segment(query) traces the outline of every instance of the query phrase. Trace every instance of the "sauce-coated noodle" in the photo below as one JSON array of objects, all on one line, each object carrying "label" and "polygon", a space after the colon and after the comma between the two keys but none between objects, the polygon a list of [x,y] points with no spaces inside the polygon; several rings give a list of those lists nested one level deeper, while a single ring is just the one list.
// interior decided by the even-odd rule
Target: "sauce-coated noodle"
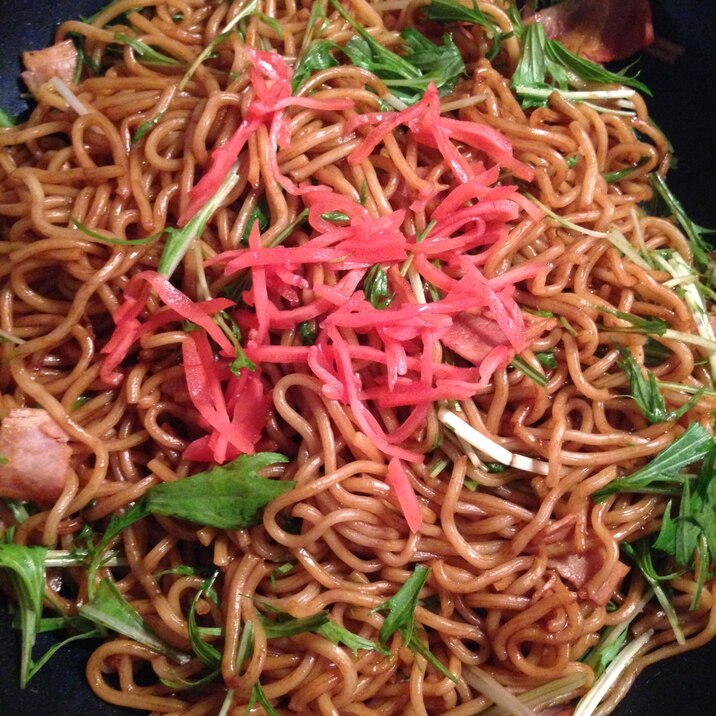
[{"label": "sauce-coated noodle", "polygon": [[[662,271],[623,255],[602,234],[616,227],[634,249],[675,250],[691,263],[691,246],[671,220],[645,215],[638,207],[652,197],[649,174],[669,167],[668,146],[635,94],[632,113],[610,112],[554,94],[545,107],[523,110],[508,85],[521,49],[515,37],[507,38],[492,63],[484,58],[492,42],[480,25],[451,25],[467,71],[442,99],[442,116],[496,129],[510,142],[517,162],[501,176],[566,220],[538,219],[525,198],[494,243],[467,249],[486,280],[529,267],[513,293],[530,339],[521,359],[548,379],[543,387],[503,361],[485,381],[448,407],[507,450],[547,463],[546,475],[493,467],[440,421],[438,397],[410,424],[413,405],[365,400],[383,434],[405,430],[399,446],[424,461],[401,461],[418,501],[420,529],[413,534],[386,479],[390,457],[309,362],[260,355],[260,385],[270,398],[255,450],[283,452],[291,461],[264,474],[297,483],[269,504],[258,526],[237,530],[204,527],[168,517],[149,517],[125,529],[115,547],[126,556],[127,567],[102,568],[163,641],[190,653],[186,618],[205,574],[166,572],[183,564],[217,569],[216,602],[201,595],[195,611],[221,656],[220,675],[201,688],[180,688],[208,672],[199,658],[181,666],[122,636],[98,646],[87,666],[88,684],[103,700],[155,713],[218,714],[232,689],[231,713],[244,714],[257,681],[278,713],[368,716],[497,713],[502,685],[517,695],[568,676],[557,698],[533,701],[536,709],[573,700],[591,688],[595,672],[581,660],[605,627],[631,620],[630,639],[654,630],[598,711],[610,712],[645,665],[709,641],[716,632],[714,581],[705,583],[697,610],[689,610],[696,577],[687,571],[669,583],[686,642],[680,646],[659,606],[644,606],[645,580],[620,552],[620,543],[658,532],[668,497],[626,493],[595,503],[592,493],[649,462],[695,421],[712,430],[714,401],[705,395],[679,419],[649,423],[630,396],[628,378],[618,364],[621,344],[660,381],[696,388],[712,383],[699,350],[679,340],[618,331],[628,324],[603,309],[666,320],[674,331],[695,333],[692,311]],[[41,406],[69,435],[73,451],[69,476],[57,501],[16,526],[14,542],[72,550],[85,523],[101,532],[109,518],[154,487],[206,469],[206,463],[181,457],[188,445],[208,434],[186,385],[187,340],[201,350],[192,327],[176,319],[147,330],[116,368],[120,380],[110,384],[99,371],[130,276],[157,268],[165,239],[121,245],[175,226],[190,204],[190,190],[212,165],[212,150],[228,141],[247,114],[252,96],[244,46],[280,53],[291,65],[304,48],[311,2],[262,0],[212,52],[180,90],[176,87],[193,60],[247,3],[196,0],[118,0],[91,21],[61,24],[55,39],[80,38],[90,67],[72,91],[87,113],[79,115],[47,84],[37,90],[38,104],[25,124],[0,131],[1,329],[19,340],[0,344],[0,417],[19,407]],[[260,245],[304,246],[316,232],[300,215],[310,195],[286,191],[276,178],[329,187],[375,220],[407,210],[395,230],[410,238],[422,233],[457,177],[436,147],[419,142],[407,126],[396,127],[356,164],[347,158],[364,145],[373,125],[344,132],[352,117],[404,107],[376,75],[345,63],[320,69],[306,80],[300,95],[326,101],[351,99],[354,109],[289,106],[276,160],[269,121],[255,124],[238,160],[238,181],[186,254],[170,280],[193,301],[243,296],[215,256],[242,248],[259,209],[266,215]],[[415,635],[457,680],[452,681],[392,635],[386,654],[336,644],[315,631],[270,639],[259,613],[270,620],[273,607],[300,619],[327,610],[332,621],[376,643],[386,612],[377,610],[412,574],[417,563],[431,570],[415,614]],[[425,2],[352,0],[344,5],[382,46],[400,52],[399,31],[418,22]],[[336,269],[334,259],[286,268],[297,280],[276,300],[286,311],[333,297],[353,269]],[[386,281],[395,307],[427,292],[431,275],[445,293],[462,269],[416,256],[405,272],[394,260]],[[86,570],[72,569],[49,583],[58,606],[71,615],[88,597]],[[330,4],[312,34],[343,46],[355,32]],[[301,324],[323,312],[269,331],[262,345],[302,349]],[[362,353],[352,365],[362,376],[362,390],[385,384],[386,369]],[[133,35],[176,62],[154,65],[116,36]],[[467,166],[489,168],[497,161],[466,143],[453,142]],[[382,349],[374,334],[346,328],[340,333],[346,346]],[[435,364],[469,364],[437,340],[425,341]],[[478,5],[506,32],[511,22],[500,3]],[[691,395],[673,388],[662,389],[668,411],[678,409]],[[248,623],[253,623],[253,648],[235,660]],[[142,323],[166,304],[150,291]],[[438,43],[445,27],[421,21],[419,28]],[[420,374],[419,349],[407,348],[411,373]],[[635,170],[610,183],[603,176],[630,166]],[[516,165],[534,168],[534,177],[515,178]],[[254,298],[268,272],[254,269]],[[131,141],[144,122],[160,116],[138,141]],[[74,224],[120,241],[103,243]],[[11,512],[0,502],[0,521],[13,523]],[[241,327],[252,341],[261,322]],[[464,232],[493,222],[476,217]]]}]

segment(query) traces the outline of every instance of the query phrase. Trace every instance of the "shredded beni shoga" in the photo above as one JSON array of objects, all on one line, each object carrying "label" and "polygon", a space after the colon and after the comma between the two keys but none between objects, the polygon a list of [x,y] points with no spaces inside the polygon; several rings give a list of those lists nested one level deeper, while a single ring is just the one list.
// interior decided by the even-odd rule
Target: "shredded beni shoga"
[{"label": "shredded beni shoga", "polygon": [[[322,383],[324,395],[350,406],[361,430],[386,456],[421,463],[423,455],[401,446],[425,419],[434,402],[471,397],[535,339],[552,321],[522,312],[512,295],[517,282],[536,276],[543,269],[538,262],[515,267],[489,280],[480,269],[507,238],[509,228],[524,212],[538,220],[543,212],[520,194],[513,179],[531,180],[534,170],[514,158],[510,142],[492,127],[440,116],[440,95],[432,83],[421,100],[403,110],[354,115],[345,123],[345,135],[360,137],[347,162],[357,166],[397,129],[409,132],[418,145],[438,150],[443,160],[434,178],[417,177],[418,192],[404,199],[412,211],[422,211],[431,203],[427,226],[418,235],[406,233],[406,209],[391,210],[374,217],[360,202],[319,184],[296,184],[278,170],[277,151],[290,141],[290,119],[284,112],[291,105],[336,112],[353,105],[346,99],[317,99],[291,96],[291,69],[280,55],[246,48],[252,95],[245,117],[233,136],[213,151],[210,167],[193,189],[180,221],[189,223],[236,174],[236,157],[260,123],[270,128],[273,176],[287,193],[299,197],[305,208],[304,241],[287,246],[265,243],[255,220],[245,248],[221,253],[211,258],[239,288],[240,305],[218,296],[196,303],[171,285],[163,266],[175,267],[189,244],[168,242],[159,272],[145,271],[134,276],[127,285],[112,339],[103,349],[102,378],[110,384],[122,379],[118,367],[141,335],[177,318],[193,323],[183,346],[183,362],[191,400],[203,419],[207,434],[187,447],[185,458],[219,463],[254,450],[266,418],[260,365],[270,363],[304,364]],[[402,424],[387,430],[371,411],[371,405],[407,408]],[[139,319],[153,288],[166,307],[145,320]],[[291,328],[304,338],[289,345],[275,342],[277,335]],[[452,351],[471,365],[456,365],[444,360],[444,348]],[[449,170],[457,180],[453,186],[440,182],[440,174]],[[313,280],[322,273],[319,266],[330,270],[333,282]]]}]

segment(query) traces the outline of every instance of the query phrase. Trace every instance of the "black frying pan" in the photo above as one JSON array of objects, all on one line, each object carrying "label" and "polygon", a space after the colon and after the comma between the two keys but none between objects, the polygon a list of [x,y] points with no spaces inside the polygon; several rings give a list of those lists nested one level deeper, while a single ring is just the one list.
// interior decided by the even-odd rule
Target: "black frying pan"
[{"label": "black frying pan", "polygon": [[[713,0],[653,0],[656,34],[686,46],[685,55],[675,65],[666,65],[647,56],[640,60],[641,77],[655,93],[649,104],[653,116],[674,144],[679,165],[669,176],[669,183],[693,219],[702,225],[716,227],[716,77],[716,6]],[[0,597],[0,716],[130,716],[139,712],[106,704],[95,697],[86,684],[83,668],[93,648],[84,643],[70,645],[60,652],[35,676],[26,690],[21,692],[17,687],[20,647],[18,633],[9,627],[10,618]],[[716,712],[716,640],[708,646],[651,667],[640,678],[615,713],[619,716],[707,716]],[[19,55],[23,50],[40,48],[51,42],[53,31],[59,21],[91,14],[106,3],[101,0],[0,0],[0,107],[16,115],[26,110],[17,79],[20,70]],[[52,643],[52,636],[42,634],[38,640],[38,654]]]}]

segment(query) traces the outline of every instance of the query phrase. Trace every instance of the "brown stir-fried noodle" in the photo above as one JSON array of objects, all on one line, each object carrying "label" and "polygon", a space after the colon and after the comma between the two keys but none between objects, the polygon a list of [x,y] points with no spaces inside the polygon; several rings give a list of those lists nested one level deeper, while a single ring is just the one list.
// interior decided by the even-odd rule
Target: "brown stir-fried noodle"
[{"label": "brown stir-fried noodle", "polygon": [[[660,453],[693,421],[712,429],[713,400],[704,397],[678,421],[649,424],[630,398],[626,375],[617,366],[620,345],[628,345],[640,365],[645,362],[645,337],[612,330],[624,324],[600,307],[665,319],[676,330],[694,332],[692,314],[659,272],[635,263],[602,238],[576,231],[548,217],[538,222],[525,213],[482,269],[488,279],[526,261],[543,263],[546,271],[521,283],[515,298],[525,310],[554,315],[523,357],[538,368],[535,353],[553,350],[557,363],[544,389],[514,369],[498,371],[487,387],[459,405],[462,417],[509,449],[550,462],[547,477],[474,465],[458,437],[441,427],[435,407],[405,445],[427,456],[425,465],[410,470],[423,515],[423,529],[413,535],[388,493],[386,457],[359,430],[349,408],[324,396],[319,381],[300,365],[266,364],[261,375],[271,397],[270,416],[257,450],[282,452],[292,460],[271,473],[295,480],[298,486],[269,504],[260,526],[229,532],[156,516],[133,525],[120,538],[129,568],[114,571],[117,586],[162,640],[188,650],[186,614],[203,576],[159,573],[181,564],[217,565],[219,605],[199,598],[200,623],[224,629],[212,642],[223,655],[220,681],[185,691],[170,685],[203,673],[199,659],[180,666],[123,637],[98,646],[86,669],[91,688],[106,701],[158,713],[217,714],[229,688],[234,692],[232,713],[243,713],[257,679],[280,714],[439,714],[465,716],[495,709],[484,682],[493,678],[517,694],[574,674],[563,701],[585,692],[594,679],[591,668],[579,661],[604,628],[635,615],[648,588],[639,572],[620,563],[619,543],[658,532],[666,497],[623,494],[595,504],[591,493]],[[249,97],[240,33],[225,38],[180,92],[175,87],[185,68],[241,8],[242,4],[199,0],[119,0],[89,24],[71,20],[59,26],[57,40],[80,34],[88,59],[111,64],[102,76],[87,76],[74,90],[88,112],[81,116],[46,84],[27,123],[0,132],[0,214],[2,218],[0,328],[23,341],[2,343],[0,416],[19,406],[41,406],[69,433],[73,448],[70,476],[58,502],[16,527],[15,542],[70,549],[85,522],[97,527],[159,482],[179,479],[204,468],[180,457],[188,442],[204,433],[185,385],[180,345],[188,335],[178,322],[143,336],[117,387],[99,381],[100,349],[109,339],[129,276],[156,267],[163,242],[121,245],[98,242],[74,227],[73,220],[108,236],[135,240],[174,225],[212,152],[236,130]],[[535,180],[522,188],[566,220],[596,233],[617,227],[633,245],[674,249],[690,261],[690,246],[672,222],[634,210],[652,196],[646,175],[669,168],[669,148],[637,95],[635,115],[606,112],[553,95],[546,107],[524,111],[508,87],[520,47],[510,38],[492,64],[484,58],[490,42],[481,26],[471,24],[454,33],[468,72],[442,101],[443,114],[492,126],[509,138],[517,158],[535,168]],[[357,67],[341,66],[315,72],[301,91],[319,98],[351,98],[356,110],[291,109],[291,143],[278,153],[279,168],[294,181],[322,183],[364,204],[373,217],[401,208],[427,182],[450,182],[448,169],[406,133],[395,132],[357,167],[345,162],[365,134],[344,135],[344,123],[355,112],[377,112],[388,90],[377,77]],[[202,300],[199,264],[220,252],[239,248],[254,208],[265,198],[271,220],[261,240],[267,246],[302,212],[301,198],[285,194],[270,172],[268,128],[260,126],[240,156],[240,180],[171,279],[191,299]],[[384,616],[374,610],[404,583],[419,562],[432,568],[416,617],[417,634],[458,680],[451,682],[393,637],[388,658],[376,651],[353,652],[314,633],[267,640],[257,614],[264,602],[300,618],[327,608],[333,621],[375,641]],[[698,610],[688,611],[696,579],[688,572],[669,582],[687,643],[679,647],[663,613],[649,605],[631,625],[631,634],[655,633],[610,693],[599,713],[610,712],[639,672],[650,663],[705,643],[716,634],[714,584],[705,584]],[[296,58],[306,31],[311,3],[267,0],[260,11],[244,20],[245,44]],[[352,1],[345,6],[386,48],[399,49],[398,31],[416,21],[423,3]],[[661,380],[697,387],[710,381],[698,351],[685,343],[657,337],[668,350],[648,368]],[[108,55],[107,46],[127,22],[145,42],[182,63],[165,67],[140,63],[130,46]],[[75,568],[62,573],[76,587],[55,592],[54,599],[70,615],[87,595],[86,572]],[[354,32],[331,7],[320,37],[343,45]],[[564,574],[569,555],[587,555],[593,570],[579,588]],[[235,653],[247,622],[254,622],[254,646],[247,663],[236,664]],[[205,267],[210,296],[217,296],[229,281],[219,265]],[[407,236],[425,229],[428,213],[409,211],[403,229]],[[478,3],[506,32],[509,16],[495,4]],[[307,266],[314,282],[335,283],[329,266]],[[623,180],[607,184],[602,174],[643,162]],[[130,142],[142,122],[166,111],[140,142]],[[400,425],[400,408],[380,408],[383,425]],[[689,395],[666,389],[667,408],[680,407]],[[148,665],[156,675],[151,686],[134,680]],[[272,342],[297,345],[296,330],[288,330]],[[299,226],[285,245],[297,245],[308,238]],[[426,468],[444,458],[445,468],[432,476]],[[12,522],[11,514],[0,504],[0,520]]]}]

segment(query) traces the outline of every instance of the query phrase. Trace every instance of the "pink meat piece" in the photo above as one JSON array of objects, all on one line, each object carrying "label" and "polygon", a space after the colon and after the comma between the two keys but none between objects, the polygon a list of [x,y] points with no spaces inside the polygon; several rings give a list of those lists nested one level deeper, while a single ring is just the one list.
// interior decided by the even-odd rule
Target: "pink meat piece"
[{"label": "pink meat piece", "polygon": [[0,497],[14,499],[29,500],[42,503],[50,503],[57,499],[65,486],[71,451],[68,434],[56,424],[44,409],[21,408],[12,410],[0,425],[0,454],[4,459],[0,467]]},{"label": "pink meat piece", "polygon": [[566,0],[536,12],[534,18],[543,25],[548,38],[558,40],[571,51],[595,62],[606,62],[627,58],[653,42],[654,38],[650,4],[648,0]]},{"label": "pink meat piece", "polygon": [[25,71],[21,75],[29,89],[34,92],[43,84],[53,77],[57,77],[68,83],[72,81],[77,67],[78,59],[77,50],[72,40],[66,40],[43,49],[34,51],[27,51],[23,53],[22,58]]},{"label": "pink meat piece", "polygon": [[600,550],[592,549],[582,554],[572,554],[550,559],[547,566],[552,568],[564,579],[569,582],[578,590],[580,597],[589,599],[601,606],[605,606],[628,572],[630,567],[618,561],[605,579],[600,579],[599,583],[594,583],[594,578],[602,567],[604,563],[604,556]]}]

